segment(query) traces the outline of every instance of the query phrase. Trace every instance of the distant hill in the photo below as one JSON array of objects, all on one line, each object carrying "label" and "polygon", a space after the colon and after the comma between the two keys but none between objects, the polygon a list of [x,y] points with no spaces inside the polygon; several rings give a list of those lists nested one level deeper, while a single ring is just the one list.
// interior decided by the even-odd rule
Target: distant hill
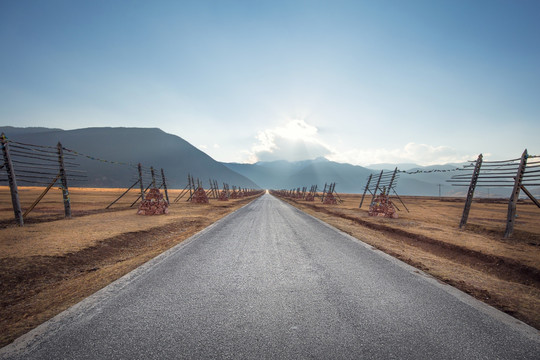
[{"label": "distant hill", "polygon": [[372,171],[362,167],[329,161],[323,158],[318,159],[295,162],[280,161],[266,162],[260,162],[252,164],[225,163],[229,168],[241,174],[250,178],[262,187],[270,189],[290,189],[304,186],[309,187],[316,184],[321,191],[326,183],[337,182],[336,189],[339,192],[355,193],[359,192],[365,179]]},{"label": "distant hill", "polygon": [[[159,172],[162,167],[168,180],[168,186],[172,188],[183,188],[187,183],[187,176],[190,172],[194,177],[199,177],[206,188],[210,178],[233,185],[252,188],[259,188],[254,182],[244,176],[237,173],[213,159],[178,136],[168,134],[157,128],[89,128],[73,130],[67,130],[40,128],[28,128],[0,127],[0,132],[6,133],[7,137],[12,140],[32,144],[54,146],[60,141],[64,147],[92,157],[120,162],[141,163],[147,167],[153,166]],[[102,187],[128,187],[136,180],[136,172],[133,168],[89,159],[80,155],[76,160],[88,174],[88,181],[84,183],[72,183],[76,185]]]},{"label": "distant hill", "polygon": [[[396,190],[400,195],[439,196],[439,189],[442,196],[464,196],[467,191],[467,187],[456,187],[447,182],[457,172],[429,172],[433,170],[451,170],[462,167],[462,164],[454,164],[427,166],[423,167],[413,164],[378,164],[375,169],[334,162],[322,158],[320,159],[296,162],[279,161],[269,162],[260,162],[252,164],[224,163],[227,167],[253,180],[263,188],[278,189],[291,189],[301,187],[309,187],[316,184],[321,190],[325,183],[337,182],[336,191],[340,193],[363,193],[367,178],[371,174],[378,175],[382,169],[390,171],[396,169],[412,172],[419,170],[423,172],[414,174],[400,173],[397,181]],[[492,197],[507,197],[510,190],[506,188],[477,188],[475,197],[484,197],[488,195]]]},{"label": "distant hill", "polygon": [[0,127],[0,133],[4,133],[9,134],[9,137],[11,137],[28,134],[37,133],[51,132],[58,131],[62,131],[62,129],[53,128],[37,127],[29,127],[23,128],[8,126],[4,126],[6,127]]}]

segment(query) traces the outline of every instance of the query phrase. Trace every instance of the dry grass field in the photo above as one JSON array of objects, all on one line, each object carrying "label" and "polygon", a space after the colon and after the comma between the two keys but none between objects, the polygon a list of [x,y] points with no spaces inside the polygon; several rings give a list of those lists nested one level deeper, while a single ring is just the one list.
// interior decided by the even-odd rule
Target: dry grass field
[{"label": "dry grass field", "polygon": [[[125,189],[94,189],[70,188],[70,195],[73,215],[72,219],[64,219],[62,196],[59,189],[53,188],[28,216],[24,228],[14,224],[9,188],[0,186],[0,329],[0,346],[4,345],[144,263],[203,229],[219,219],[251,201],[255,197],[226,201],[210,200],[210,204],[190,204],[183,199],[169,207],[169,215],[146,216],[136,215],[137,206],[129,207],[137,197],[136,191],[131,192],[108,210],[103,209],[122,193]],[[19,188],[23,211],[34,201],[43,188]],[[171,201],[180,193],[173,189],[169,194]]]},{"label": "dry grass field", "polygon": [[478,299],[498,308],[540,330],[540,209],[530,202],[519,203],[517,210],[518,215],[513,236],[507,240],[503,238],[505,227],[507,207],[507,201],[473,202],[467,226],[461,231],[458,226],[464,206],[464,199],[408,197],[401,197],[410,212],[406,212],[402,204],[396,200],[396,204],[400,209],[398,219],[368,216],[367,211],[371,197],[364,201],[362,209],[358,208],[362,195],[340,195],[343,202],[337,205],[323,205],[317,197],[314,202],[282,198],[293,205],[359,239],[432,275],[441,281],[448,283],[474,296]]}]

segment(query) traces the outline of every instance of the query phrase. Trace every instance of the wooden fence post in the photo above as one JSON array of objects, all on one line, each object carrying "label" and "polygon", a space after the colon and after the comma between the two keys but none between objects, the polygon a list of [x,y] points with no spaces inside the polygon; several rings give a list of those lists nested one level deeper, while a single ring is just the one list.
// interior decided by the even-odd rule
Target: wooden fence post
[{"label": "wooden fence post", "polygon": [[209,180],[210,190],[211,196],[212,198],[216,199],[219,197],[216,194],[214,183],[210,177]]},{"label": "wooden fence post", "polygon": [[69,193],[66,174],[64,164],[64,159],[63,150],[62,146],[60,142],[58,142],[57,147],[58,151],[59,173],[62,186],[62,192],[64,205],[65,215],[66,218],[71,218],[72,215],[71,210]]},{"label": "wooden fence post", "polygon": [[516,207],[519,196],[522,183],[523,176],[526,166],[528,155],[527,149],[526,148],[522,155],[519,167],[515,178],[513,190],[511,196],[509,200],[507,218],[507,223],[504,238],[507,238],[511,236],[513,231],[515,216],[516,218]]},{"label": "wooden fence post", "polygon": [[373,174],[370,174],[362,196],[361,201],[359,205],[359,208],[361,208],[366,194],[369,188],[369,184],[370,184]]},{"label": "wooden fence post", "polygon": [[377,181],[374,191],[372,195],[372,199],[370,204],[370,208],[371,206],[375,200],[376,194],[377,193],[384,170],[381,170],[380,174]]},{"label": "wooden fence post", "polygon": [[471,206],[475,189],[479,175],[484,155],[480,154],[477,159],[473,173],[471,179],[470,185],[468,191],[466,200],[462,216],[459,227],[462,228],[466,225]]},{"label": "wooden fence post", "polygon": [[154,168],[152,167],[150,167],[152,180],[152,188],[156,188],[156,184],[155,175]]},{"label": "wooden fence post", "polygon": [[392,187],[393,183],[395,179],[398,168],[396,167],[394,171],[391,179],[387,189],[387,192],[385,192],[385,195],[389,196],[390,195],[390,191]]},{"label": "wooden fence post", "polygon": [[164,190],[167,203],[170,204],[169,199],[167,186],[163,168],[161,168],[162,182]]},{"label": "wooden fence post", "polygon": [[326,182],[323,190],[322,199],[321,197],[321,202],[324,202],[325,195],[326,193],[327,184]]},{"label": "wooden fence post", "polygon": [[18,185],[17,187],[16,177],[13,166],[10,156],[9,151],[9,147],[7,139],[4,133],[2,133],[0,139],[2,146],[4,162],[4,166],[6,170],[8,178],[8,181],[10,188],[12,203],[15,219],[20,227],[24,225],[24,224],[18,191]]},{"label": "wooden fence post", "polygon": [[145,192],[143,183],[142,178],[142,168],[141,163],[138,163],[138,172],[140,188],[141,196],[141,201],[144,201],[145,199]]}]

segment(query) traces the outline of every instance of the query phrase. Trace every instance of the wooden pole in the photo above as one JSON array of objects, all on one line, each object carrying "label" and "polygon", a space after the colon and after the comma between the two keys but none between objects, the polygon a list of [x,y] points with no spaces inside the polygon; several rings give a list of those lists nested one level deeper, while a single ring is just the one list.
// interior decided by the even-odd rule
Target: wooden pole
[{"label": "wooden pole", "polygon": [[52,187],[57,181],[60,177],[60,175],[59,173],[47,187],[38,197],[32,204],[24,213],[22,218],[26,218],[28,214],[32,211]]},{"label": "wooden pole", "polygon": [[62,186],[62,192],[64,205],[65,215],[66,218],[71,218],[72,215],[71,210],[69,194],[66,174],[64,164],[64,158],[62,145],[59,141],[57,145],[58,152],[59,170],[60,178]]},{"label": "wooden pole", "polygon": [[139,180],[138,180],[132,185],[121,195],[106,207],[105,209],[107,209],[114,204],[119,200],[136,185],[139,183]]},{"label": "wooden pole", "polygon": [[187,190],[189,186],[189,185],[190,184],[186,185],[179,195],[173,200],[173,203],[175,203],[179,201],[187,192]]},{"label": "wooden pole", "polygon": [[528,155],[527,149],[525,149],[521,157],[520,163],[515,179],[513,190],[511,196],[509,200],[507,218],[507,223],[504,238],[508,238],[512,235],[516,214],[516,207],[522,185],[523,176],[526,167]]},{"label": "wooden pole", "polygon": [[150,167],[152,180],[152,188],[156,188],[156,184],[155,175],[154,168],[152,167]]},{"label": "wooden pole", "polygon": [[24,224],[18,191],[16,176],[10,156],[9,151],[9,147],[7,139],[4,133],[2,133],[0,139],[2,146],[4,161],[4,166],[6,169],[11,196],[13,209],[14,213],[15,219],[19,226],[23,226]]},{"label": "wooden pole", "polygon": [[197,189],[195,187],[195,181],[193,177],[193,176],[188,175],[188,179],[190,182],[190,194],[189,198],[186,201],[190,202]]},{"label": "wooden pole", "polygon": [[[394,188],[391,190],[394,191],[395,194],[398,199],[402,204],[407,211],[408,213],[409,211],[405,204],[400,197]],[[395,204],[394,205],[395,207]]]},{"label": "wooden pole", "polygon": [[396,167],[393,173],[392,177],[388,186],[387,192],[384,194],[389,196],[390,195],[390,191],[391,189],[396,176],[397,170],[398,168]]},{"label": "wooden pole", "polygon": [[211,179],[209,179],[210,190],[211,196],[212,198],[217,199],[217,196],[215,194],[214,187],[213,183]]},{"label": "wooden pole", "polygon": [[188,175],[188,180],[190,196],[189,195],[188,201],[190,200],[193,194],[193,186],[194,188],[193,179],[192,177],[189,173]]},{"label": "wooden pole", "polygon": [[368,190],[373,174],[370,174],[366,185],[363,193],[359,207],[360,208],[361,208],[366,194]]},{"label": "wooden pole", "polygon": [[[143,190],[142,195],[139,195],[137,199],[130,205],[130,207],[134,207],[132,206],[136,204],[139,199],[141,199],[141,197],[143,197],[145,192],[151,187],[152,183],[148,183],[150,184],[144,189]],[[144,201],[144,198],[143,199]]]},{"label": "wooden pole", "polygon": [[[139,178],[140,190],[141,194],[139,198],[143,198],[142,199],[143,202],[145,199],[145,192],[142,177],[142,168],[141,163],[138,163],[138,174]],[[133,206],[133,205],[134,204],[130,205]]]},{"label": "wooden pole", "polygon": [[540,208],[540,202],[524,187],[526,186],[521,185],[521,190],[523,190],[526,195],[532,200],[535,205]]},{"label": "wooden pole", "polygon": [[462,216],[459,227],[462,228],[466,225],[472,202],[475,189],[479,175],[484,155],[480,154],[477,159],[475,167],[471,178],[471,182],[469,187],[465,204]]},{"label": "wooden pole", "polygon": [[381,170],[381,171],[376,184],[375,189],[372,195],[372,199],[370,203],[370,207],[372,205],[375,199],[377,191],[379,187],[380,183],[384,170]]},{"label": "wooden pole", "polygon": [[166,179],[165,177],[163,168],[161,168],[162,183],[163,185],[164,190],[167,203],[170,204],[169,200],[167,184],[166,183]]}]

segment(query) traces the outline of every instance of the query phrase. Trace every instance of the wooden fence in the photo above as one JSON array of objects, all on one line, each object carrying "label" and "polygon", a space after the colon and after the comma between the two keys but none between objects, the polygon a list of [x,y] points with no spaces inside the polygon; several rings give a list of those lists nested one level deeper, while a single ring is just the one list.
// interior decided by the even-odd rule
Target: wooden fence
[{"label": "wooden fence", "polygon": [[[0,137],[3,158],[0,164],[0,170],[6,171],[0,174],[0,184],[5,183],[9,185],[15,220],[18,225],[23,226],[25,219],[55,184],[59,184],[62,191],[62,197],[64,208],[64,217],[69,219],[72,215],[68,183],[83,184],[87,179],[86,171],[82,169],[77,159],[82,156],[95,160],[116,164],[134,166],[130,164],[105,160],[85,155],[64,147],[60,142],[55,146],[48,146],[23,143],[9,140],[3,132]],[[140,199],[144,199],[144,193],[151,187],[156,187],[156,179],[154,167],[146,168],[138,164],[133,167],[138,170],[136,182],[117,199],[106,208],[109,208],[130,190],[139,184],[141,193],[132,206]],[[21,207],[18,188],[19,184],[29,186],[35,186],[46,187],[43,191],[27,209],[23,212]],[[164,171],[161,168],[161,184],[159,188],[164,187],[166,197],[168,201],[168,196]],[[148,186],[144,187],[145,182]]]},{"label": "wooden fence", "polygon": [[454,176],[448,181],[454,186],[468,186],[467,196],[459,227],[462,228],[466,225],[476,187],[512,187],[512,191],[508,203],[507,222],[504,237],[507,238],[511,236],[513,231],[516,215],[517,202],[522,191],[540,208],[540,203],[526,187],[540,186],[540,157],[528,154],[527,149],[525,149],[521,157],[515,159],[496,161],[484,161],[481,153],[476,161],[472,161],[462,169],[462,173]]}]

